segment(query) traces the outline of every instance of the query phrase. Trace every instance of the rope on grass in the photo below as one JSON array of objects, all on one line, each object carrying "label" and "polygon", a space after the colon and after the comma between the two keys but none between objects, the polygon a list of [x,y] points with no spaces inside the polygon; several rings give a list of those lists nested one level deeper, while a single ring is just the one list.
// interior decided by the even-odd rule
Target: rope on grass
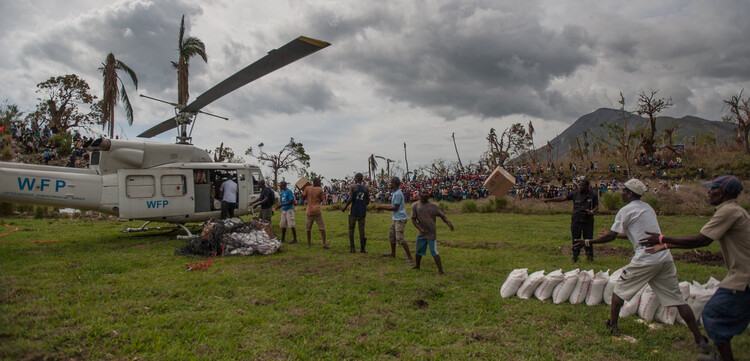
[{"label": "rope on grass", "polygon": [[[213,261],[217,255],[218,252],[215,252],[211,257],[205,260],[205,262],[200,262],[200,261],[192,263],[188,263],[185,265],[189,268],[187,268],[187,271],[199,270],[200,271],[205,271],[212,265]],[[221,251],[222,249],[221,256],[222,259],[224,256],[224,248],[225,247],[221,246]]]},{"label": "rope on grass", "polygon": [[[9,232],[0,235],[0,237],[1,237],[5,236],[18,230],[18,227],[15,227],[14,229]],[[5,227],[9,228],[13,228],[13,227],[7,224],[4,224]]]}]

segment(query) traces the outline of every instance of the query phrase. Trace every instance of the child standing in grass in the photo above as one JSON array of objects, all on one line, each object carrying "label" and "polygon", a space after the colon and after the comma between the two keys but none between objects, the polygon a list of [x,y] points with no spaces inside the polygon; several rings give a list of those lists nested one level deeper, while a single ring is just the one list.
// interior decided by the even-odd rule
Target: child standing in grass
[{"label": "child standing in grass", "polygon": [[422,189],[420,192],[420,200],[412,204],[412,214],[411,218],[412,222],[419,232],[416,243],[416,265],[411,269],[419,269],[422,257],[425,255],[428,248],[436,263],[439,275],[443,275],[444,273],[437,245],[436,234],[436,217],[439,216],[447,224],[451,231],[454,231],[454,227],[443,212],[440,209],[438,205],[429,201],[430,194],[428,190]]}]

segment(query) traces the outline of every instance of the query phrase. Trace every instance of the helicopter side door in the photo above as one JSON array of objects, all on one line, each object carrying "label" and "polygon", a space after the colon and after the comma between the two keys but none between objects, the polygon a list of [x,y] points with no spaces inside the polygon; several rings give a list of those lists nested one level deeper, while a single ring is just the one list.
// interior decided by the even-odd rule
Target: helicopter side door
[{"label": "helicopter side door", "polygon": [[150,169],[146,170],[128,169],[118,169],[120,200],[120,218],[137,219],[162,220],[175,222],[187,218],[194,213],[195,204],[194,191],[192,185],[193,171],[184,169]]}]

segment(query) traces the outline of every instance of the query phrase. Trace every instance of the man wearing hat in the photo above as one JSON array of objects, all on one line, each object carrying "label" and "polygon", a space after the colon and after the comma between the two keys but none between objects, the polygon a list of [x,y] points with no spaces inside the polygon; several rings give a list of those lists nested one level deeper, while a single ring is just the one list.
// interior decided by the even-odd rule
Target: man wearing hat
[{"label": "man wearing hat", "polygon": [[634,255],[629,264],[623,267],[622,275],[617,282],[612,297],[610,318],[605,325],[613,335],[621,335],[618,325],[619,312],[625,301],[631,299],[648,283],[664,307],[675,306],[693,334],[695,343],[702,352],[710,352],[710,346],[706,338],[700,332],[692,310],[687,304],[679,288],[679,282],[672,256],[670,252],[650,253],[645,252],[646,248],[638,242],[650,232],[660,233],[655,211],[646,203],[639,198],[648,191],[646,187],[640,180],[632,179],[624,184],[624,188],[621,193],[622,200],[626,203],[617,213],[611,229],[597,239],[576,239],[574,247],[578,248],[599,243],[607,243],[617,238],[619,234],[625,234],[634,247]]},{"label": "man wearing hat", "polygon": [[708,197],[711,205],[716,206],[716,210],[709,222],[704,225],[699,234],[687,236],[665,236],[655,232],[647,232],[648,236],[642,238],[641,245],[654,247],[645,250],[656,255],[669,248],[695,248],[704,247],[715,241],[719,242],[726,267],[728,268],[727,276],[721,281],[719,288],[706,305],[702,315],[704,325],[709,337],[713,340],[720,355],[701,355],[698,360],[734,360],[730,342],[734,335],[742,334],[750,322],[750,214],[739,204],[737,199],[743,188],[742,184],[734,175],[724,175],[702,184],[709,188]]},{"label": "man wearing hat", "polygon": [[[573,240],[582,238],[587,239],[593,238],[594,228],[594,213],[597,212],[599,204],[596,190],[591,190],[589,180],[582,178],[577,182],[578,190],[565,196],[545,199],[544,202],[561,202],[571,200],[574,202],[570,228]],[[594,255],[592,246],[584,246],[585,253],[589,261],[593,261]],[[574,248],[572,260],[574,263],[578,260],[580,253],[580,248]]]}]

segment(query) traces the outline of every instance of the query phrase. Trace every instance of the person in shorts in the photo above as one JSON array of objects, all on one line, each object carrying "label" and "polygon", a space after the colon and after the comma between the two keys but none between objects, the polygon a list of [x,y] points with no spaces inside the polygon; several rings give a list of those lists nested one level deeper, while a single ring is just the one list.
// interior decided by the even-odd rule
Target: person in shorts
[{"label": "person in shorts", "polygon": [[323,248],[330,248],[327,243],[326,240],[325,226],[323,221],[321,205],[324,200],[324,193],[321,185],[321,181],[318,177],[313,180],[313,185],[304,187],[302,195],[307,201],[306,216],[306,223],[305,227],[306,231],[308,246],[309,248],[311,245],[311,231],[313,223],[317,223],[322,238]]},{"label": "person in shorts", "polygon": [[[590,188],[590,180],[583,178],[577,181],[578,189],[565,196],[544,199],[544,203],[553,202],[561,202],[569,200],[573,200],[573,210],[570,227],[572,236],[572,240],[579,239],[589,239],[593,238],[594,230],[594,215],[598,210],[599,204],[597,190]],[[588,261],[594,261],[593,247],[589,246],[583,246]],[[580,248],[573,248],[572,262],[577,263],[580,253]]]},{"label": "person in shorts", "polygon": [[579,248],[599,243],[607,243],[619,237],[629,239],[634,248],[634,255],[629,264],[623,267],[622,274],[616,284],[612,297],[610,318],[605,324],[613,336],[621,335],[618,325],[619,312],[625,301],[633,298],[645,285],[649,284],[661,303],[665,307],[675,306],[692,333],[696,344],[702,352],[710,351],[710,345],[700,331],[692,310],[688,305],[679,288],[679,282],[671,253],[665,252],[650,254],[645,251],[646,247],[639,244],[640,240],[647,236],[647,232],[661,233],[655,212],[651,206],[639,199],[647,191],[647,187],[640,181],[636,179],[631,179],[625,183],[621,195],[622,199],[626,204],[616,214],[614,223],[608,231],[596,239],[576,239],[574,246]]},{"label": "person in shorts", "polygon": [[717,207],[715,213],[698,234],[689,236],[665,236],[655,232],[647,232],[648,236],[643,238],[640,244],[644,246],[653,246],[645,251],[656,254],[671,248],[684,248],[688,249],[708,246],[715,240],[719,242],[724,262],[728,270],[726,277],[719,283],[719,288],[706,305],[702,314],[703,324],[709,337],[713,340],[720,355],[700,355],[697,360],[718,360],[733,361],[734,357],[730,342],[733,337],[744,332],[750,323],[750,215],[739,203],[737,199],[743,188],[742,184],[734,175],[724,175],[702,184],[710,188],[708,195],[710,204]]},{"label": "person in shorts", "polygon": [[412,263],[413,261],[408,245],[404,238],[405,225],[408,218],[405,209],[405,198],[400,188],[401,182],[398,177],[392,177],[390,184],[390,188],[393,193],[391,199],[391,206],[377,206],[376,209],[381,210],[392,211],[392,224],[389,233],[389,238],[391,250],[391,253],[384,253],[382,257],[391,257],[395,258],[396,248],[396,244],[401,244],[405,251],[407,258],[406,263]]},{"label": "person in shorts", "polygon": [[295,224],[294,202],[295,200],[293,192],[287,188],[287,183],[284,181],[280,181],[279,186],[281,191],[280,196],[280,203],[274,208],[277,210],[281,209],[281,214],[279,223],[282,233],[281,242],[285,241],[286,228],[291,228],[293,239],[289,244],[293,244],[297,243],[297,238]]},{"label": "person in shorts", "polygon": [[436,217],[438,216],[447,224],[451,231],[454,231],[454,227],[443,212],[440,209],[438,205],[429,201],[430,194],[428,190],[422,189],[419,194],[420,200],[412,204],[412,210],[411,219],[413,224],[419,233],[416,243],[416,263],[412,269],[420,269],[422,256],[426,254],[428,248],[435,261],[440,276],[444,274],[440,254],[439,256],[436,235]]},{"label": "person in shorts", "polygon": [[260,193],[260,197],[249,205],[254,208],[260,205],[261,208],[260,213],[260,218],[265,221],[270,223],[273,213],[272,209],[275,198],[273,190],[266,186],[265,180],[261,179],[258,183],[259,188],[261,189]]}]

